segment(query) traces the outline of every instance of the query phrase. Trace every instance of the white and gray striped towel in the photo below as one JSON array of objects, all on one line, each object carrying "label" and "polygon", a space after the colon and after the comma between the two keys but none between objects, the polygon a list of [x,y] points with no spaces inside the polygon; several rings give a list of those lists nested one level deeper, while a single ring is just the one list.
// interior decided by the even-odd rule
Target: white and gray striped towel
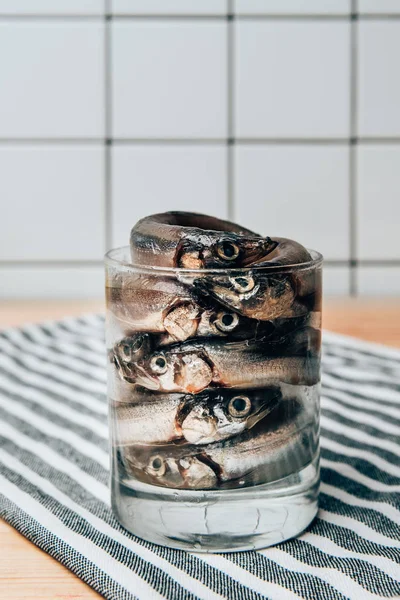
[{"label": "white and gray striped towel", "polygon": [[212,555],[188,553],[153,545],[132,536],[119,526],[110,510],[108,480],[106,380],[102,317],[86,316],[81,318],[3,331],[0,335],[0,515],[33,542],[65,565],[105,597],[111,599],[207,599],[251,600],[299,598],[321,600],[391,598],[400,596],[400,352],[328,333],[324,337],[322,419],[322,483],[319,516],[299,538],[262,551]]}]

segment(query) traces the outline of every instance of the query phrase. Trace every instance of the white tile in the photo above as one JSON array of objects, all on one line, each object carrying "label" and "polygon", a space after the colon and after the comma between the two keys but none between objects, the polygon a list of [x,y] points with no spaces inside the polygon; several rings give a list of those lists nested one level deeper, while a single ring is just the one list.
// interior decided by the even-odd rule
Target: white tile
[{"label": "white tile", "polygon": [[15,138],[101,137],[103,133],[103,101],[104,95],[103,72],[103,24],[99,22],[68,22],[8,20],[0,24],[0,136]]},{"label": "white tile", "polygon": [[235,215],[238,222],[265,235],[287,237],[294,239],[305,245],[321,252],[326,259],[349,259],[349,247],[348,150],[345,146],[283,145],[245,145],[236,148],[235,165]]},{"label": "white tile", "polygon": [[359,71],[358,132],[360,136],[400,136],[400,72],[398,62],[398,58],[400,54],[400,21],[359,21]]},{"label": "white tile", "polygon": [[35,0],[34,2],[31,0],[0,0],[0,15],[44,15],[42,14],[51,15],[65,15],[69,14],[78,15],[101,15],[104,11],[104,0]]},{"label": "white tile", "polygon": [[227,131],[226,97],[226,23],[213,21],[153,21],[115,22],[113,26],[113,104],[114,114],[113,129],[115,137],[160,138],[223,138]]},{"label": "white tile", "polygon": [[104,213],[103,168],[103,159],[104,151],[101,147],[67,146],[63,147],[55,145],[47,146],[7,146],[0,146],[1,175],[0,180],[0,196],[3,208],[0,223],[0,260],[44,260],[101,259],[104,245],[103,228]]},{"label": "white tile", "polygon": [[112,159],[113,195],[113,246],[128,245],[130,230],[137,220],[149,214],[171,210],[183,210],[201,212],[223,217],[227,217],[226,162],[226,148],[222,146],[174,146],[170,145],[156,146],[114,146]]},{"label": "white tile", "polygon": [[162,15],[166,14],[185,15],[206,15],[223,14],[227,12],[227,0],[112,0],[112,11],[116,14],[135,14]]},{"label": "white tile", "polygon": [[399,238],[400,224],[400,204],[399,200],[400,178],[400,145],[396,146],[362,146],[358,147],[357,192],[358,257],[362,259],[400,259],[400,242]]},{"label": "white tile", "polygon": [[334,15],[343,14],[348,14],[350,11],[350,0],[307,0],[306,2],[303,0],[235,0],[235,12],[238,14],[273,14],[294,14],[330,14]]},{"label": "white tile", "polygon": [[0,299],[15,299],[19,298],[34,299],[95,299],[104,297],[104,270],[101,266],[97,267],[66,267],[62,266],[52,267],[23,266],[6,267],[0,265],[0,278],[2,282],[0,289]]},{"label": "white tile", "polygon": [[399,0],[358,0],[358,12],[361,14],[400,14],[400,4]]},{"label": "white tile", "polygon": [[386,296],[400,296],[400,267],[384,266],[380,266],[378,267],[359,267],[358,272],[358,293],[361,295],[366,295],[383,297]]},{"label": "white tile", "polygon": [[342,266],[324,265],[323,270],[323,297],[338,296],[345,296],[350,294],[350,268],[346,266]]},{"label": "white tile", "polygon": [[236,22],[236,73],[235,77],[236,113],[236,136],[243,137],[323,138],[328,137],[341,138],[349,135],[349,86],[350,28],[348,22],[260,21],[253,20]]}]

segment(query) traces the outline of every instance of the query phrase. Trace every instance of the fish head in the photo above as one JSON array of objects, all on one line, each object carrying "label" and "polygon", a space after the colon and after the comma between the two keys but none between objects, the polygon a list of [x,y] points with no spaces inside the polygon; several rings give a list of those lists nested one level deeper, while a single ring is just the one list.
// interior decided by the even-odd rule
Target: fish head
[{"label": "fish head", "polygon": [[195,394],[207,387],[212,380],[213,374],[212,369],[201,351],[193,351],[183,352],[179,351],[159,351],[152,353],[149,357],[142,360],[136,367],[137,372],[136,383],[146,388],[167,392],[183,392]]},{"label": "fish head", "polygon": [[261,419],[273,410],[278,404],[282,396],[280,388],[276,386],[263,389],[247,390],[242,393],[238,390],[224,390],[221,392],[222,398],[222,403],[216,404],[213,411],[218,420],[217,429],[222,429],[226,427],[227,431],[237,429],[241,431],[245,428],[251,428]]},{"label": "fish head", "polygon": [[213,231],[205,232],[200,230],[194,234],[186,234],[179,243],[174,261],[178,267],[193,269],[206,268],[226,268],[245,267],[263,259],[276,247],[276,243],[267,237],[263,238],[259,236],[248,236],[233,233]]},{"label": "fish head", "polygon": [[216,486],[217,482],[217,477],[213,469],[207,464],[201,460],[201,456],[185,455],[178,451],[174,457],[174,450],[158,449],[153,449],[152,453],[148,453],[145,457],[141,456],[135,457],[131,452],[128,463],[137,475],[141,470],[153,484],[166,487],[188,489],[208,489]]},{"label": "fish head", "polygon": [[252,237],[244,236],[237,234],[229,234],[225,233],[219,235],[217,239],[213,239],[211,244],[203,250],[203,264],[205,268],[226,268],[245,267],[259,261],[275,248],[276,244],[269,237],[263,238],[256,236]]},{"label": "fish head", "polygon": [[233,276],[212,276],[198,277],[194,282],[195,287],[201,292],[206,294],[216,299],[225,306],[241,313],[243,312],[243,307],[254,298],[256,298],[259,291],[259,286],[251,271],[247,271]]},{"label": "fish head", "polygon": [[113,349],[109,353],[110,362],[112,362],[117,370],[121,378],[130,383],[135,383],[137,375],[137,363],[150,351],[152,344],[150,334],[139,333],[124,338],[114,345]]},{"label": "fish head", "polygon": [[216,299],[223,305],[232,309],[241,315],[254,319],[267,320],[278,317],[291,306],[295,298],[295,293],[290,278],[284,275],[262,275],[249,269],[231,276],[214,276],[198,277],[194,283],[199,291]]},{"label": "fish head", "polygon": [[149,334],[143,333],[138,333],[124,338],[115,344],[114,349],[114,353],[122,363],[126,364],[136,362],[143,358],[151,349],[151,339]]},{"label": "fish head", "polygon": [[272,387],[264,389],[251,390],[241,393],[237,390],[228,389],[215,391],[207,391],[197,396],[195,401],[191,400],[183,405],[180,412],[181,427],[182,433],[186,440],[193,444],[208,444],[240,434],[244,429],[252,427],[274,409],[280,401],[282,395],[279,387]]},{"label": "fish head", "polygon": [[[282,398],[282,392],[278,386],[273,386],[263,389],[249,390],[245,393],[236,395],[230,399],[227,408],[231,419],[245,421],[247,430],[251,428],[258,422],[275,409],[278,405]],[[247,408],[250,401],[251,407]]]},{"label": "fish head", "polygon": [[207,308],[201,313],[196,332],[196,337],[206,337],[213,336],[224,337],[235,330],[242,325],[240,316],[232,310],[219,307],[217,308]]}]

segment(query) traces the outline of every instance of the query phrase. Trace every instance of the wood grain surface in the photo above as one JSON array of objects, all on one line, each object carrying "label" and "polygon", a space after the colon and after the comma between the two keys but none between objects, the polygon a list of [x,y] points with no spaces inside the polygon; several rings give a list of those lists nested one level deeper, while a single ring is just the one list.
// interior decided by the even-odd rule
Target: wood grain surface
[{"label": "wood grain surface", "polygon": [[[101,597],[59,563],[35,546],[3,521],[0,520],[0,599],[15,600],[85,600]],[[334,300],[325,302],[323,321],[323,328],[342,333],[400,348],[400,300]],[[58,302],[12,301],[14,302],[0,302],[0,328],[20,325],[27,322],[36,322],[60,318],[64,316],[76,316],[83,313],[103,310],[103,303],[99,301],[89,302],[68,301]]]}]

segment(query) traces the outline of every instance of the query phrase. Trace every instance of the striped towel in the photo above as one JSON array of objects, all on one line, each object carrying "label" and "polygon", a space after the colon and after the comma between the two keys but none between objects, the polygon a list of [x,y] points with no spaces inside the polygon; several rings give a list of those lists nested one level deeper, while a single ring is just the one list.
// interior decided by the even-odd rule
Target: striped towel
[{"label": "striped towel", "polygon": [[262,551],[208,555],[184,552],[153,545],[131,535],[118,525],[110,510],[108,480],[106,380],[102,316],[86,317],[4,331],[0,336],[0,515],[29,539],[65,565],[107,599],[227,599],[231,600],[292,599],[367,599],[400,596],[400,352],[328,333],[324,337],[322,420],[322,483],[319,516],[299,538]]}]

